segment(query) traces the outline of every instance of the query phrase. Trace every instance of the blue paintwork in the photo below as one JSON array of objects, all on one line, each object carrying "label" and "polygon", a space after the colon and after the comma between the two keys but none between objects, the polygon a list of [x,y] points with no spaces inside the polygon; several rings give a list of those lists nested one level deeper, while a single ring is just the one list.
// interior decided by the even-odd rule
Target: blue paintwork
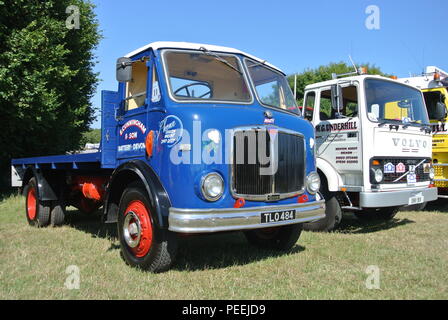
[{"label": "blue paintwork", "polygon": [[115,118],[115,110],[119,110],[120,104],[120,97],[117,91],[102,91],[102,113],[101,144],[100,148],[101,152],[101,167],[106,168],[115,168],[117,160],[116,154],[117,150],[117,133],[118,129],[117,124]]},{"label": "blue paintwork", "polygon": [[[224,140],[226,129],[244,126],[264,126],[264,111],[268,110],[272,112],[275,123],[268,126],[288,129],[304,134],[306,142],[306,172],[316,171],[314,153],[310,146],[310,138],[314,138],[314,129],[309,122],[294,114],[262,106],[256,99],[250,105],[198,103],[191,104],[175,102],[169,98],[161,61],[160,52],[151,50],[132,57],[136,59],[149,54],[152,63],[148,63],[147,105],[124,113],[123,97],[125,88],[124,84],[118,84],[118,91],[103,91],[102,96],[102,140],[101,153],[30,158],[13,160],[12,165],[54,164],[58,162],[71,163],[100,163],[101,168],[115,168],[129,160],[140,159],[149,164],[157,175],[168,194],[173,206],[180,208],[202,208],[233,207],[235,200],[230,193],[230,167],[227,163],[219,164],[194,163],[193,154],[195,150],[207,148],[210,141],[193,142],[194,121],[201,121],[202,126],[200,136],[208,129],[216,129],[221,132],[221,140]],[[218,171],[224,178],[226,190],[222,198],[216,202],[209,202],[201,198],[199,187],[199,180],[206,172]],[[170,159],[170,152],[181,144],[190,143],[193,150],[184,152],[190,160],[190,164],[173,165]],[[166,140],[164,127],[178,129],[182,127],[191,134],[190,141],[178,141],[175,136],[173,141]],[[156,103],[150,102],[152,70],[156,67],[162,99]],[[155,133],[154,155],[149,159],[146,155],[144,147],[145,137],[152,129]],[[245,206],[265,206],[273,203],[247,201]],[[277,204],[297,203],[297,197],[277,201]],[[225,151],[227,147],[225,142],[222,146],[222,157],[225,161]],[[309,195],[309,201],[314,201],[316,197]],[[131,150],[124,146],[132,144]],[[251,96],[255,97],[254,91]]]}]

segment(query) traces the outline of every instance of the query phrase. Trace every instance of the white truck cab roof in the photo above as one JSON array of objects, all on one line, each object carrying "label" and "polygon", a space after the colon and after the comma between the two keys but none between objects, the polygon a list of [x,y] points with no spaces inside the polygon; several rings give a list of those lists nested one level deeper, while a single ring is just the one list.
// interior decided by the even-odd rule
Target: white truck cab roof
[{"label": "white truck cab roof", "polygon": [[428,66],[425,73],[422,75],[412,77],[404,78],[399,79],[400,82],[414,86],[420,89],[431,89],[436,88],[443,87],[443,84],[438,81],[434,80],[434,76],[437,72],[439,74],[441,79],[448,79],[448,73],[437,67],[433,66]]},{"label": "white truck cab roof", "polygon": [[140,53],[149,49],[153,49],[154,50],[170,48],[173,49],[196,50],[200,50],[202,47],[210,51],[227,53],[244,55],[249,58],[266,65],[271,68],[275,69],[283,74],[285,74],[282,70],[267,62],[259,58],[234,48],[205,44],[185,42],[159,41],[157,42],[153,42],[148,44],[125,55],[125,57],[129,58]]},{"label": "white truck cab roof", "polygon": [[378,75],[370,75],[366,74],[364,75],[359,75],[339,78],[321,82],[314,83],[306,86],[304,90],[310,90],[319,88],[326,87],[337,84],[353,81],[362,81],[367,78],[370,78],[381,79],[393,82],[398,80],[396,80]]}]

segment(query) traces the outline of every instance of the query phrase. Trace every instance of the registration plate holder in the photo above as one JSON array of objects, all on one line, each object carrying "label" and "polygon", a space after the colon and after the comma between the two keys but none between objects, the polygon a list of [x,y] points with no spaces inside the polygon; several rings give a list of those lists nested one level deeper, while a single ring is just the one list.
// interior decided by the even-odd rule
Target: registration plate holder
[{"label": "registration plate holder", "polygon": [[296,216],[296,211],[297,210],[294,209],[290,210],[285,210],[261,213],[261,222],[262,224],[279,222],[291,220],[294,220]]},{"label": "registration plate holder", "polygon": [[419,194],[414,195],[409,198],[408,205],[410,205],[419,204],[424,202],[424,197],[421,193]]}]

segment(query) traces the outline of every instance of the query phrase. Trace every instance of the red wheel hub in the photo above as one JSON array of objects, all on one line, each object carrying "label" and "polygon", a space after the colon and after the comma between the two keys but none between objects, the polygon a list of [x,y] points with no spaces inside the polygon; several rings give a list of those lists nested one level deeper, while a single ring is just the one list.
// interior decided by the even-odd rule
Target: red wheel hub
[{"label": "red wheel hub", "polygon": [[37,204],[36,191],[34,187],[30,187],[32,188],[29,188],[27,196],[27,213],[28,217],[30,220],[34,220],[36,216],[37,208]]},{"label": "red wheel hub", "polygon": [[130,202],[124,213],[125,216],[123,226],[123,233],[125,241],[129,248],[136,257],[144,257],[150,250],[152,243],[153,233],[152,224],[150,218],[150,213],[142,201],[138,200],[135,200]]}]

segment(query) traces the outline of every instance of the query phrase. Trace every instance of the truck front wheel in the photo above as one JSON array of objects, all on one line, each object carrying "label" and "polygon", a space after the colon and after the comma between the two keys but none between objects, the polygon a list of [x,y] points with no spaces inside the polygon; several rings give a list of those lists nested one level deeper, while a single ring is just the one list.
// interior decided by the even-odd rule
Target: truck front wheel
[{"label": "truck front wheel", "polygon": [[342,219],[342,210],[339,202],[337,198],[336,193],[327,191],[322,191],[325,201],[325,217],[317,221],[308,223],[304,223],[304,230],[311,231],[328,231],[326,232],[332,231],[339,225]]},{"label": "truck front wheel", "polygon": [[286,251],[290,250],[296,243],[299,238],[301,234],[302,228],[302,224],[294,224],[281,227],[276,227],[259,229],[247,231],[244,232],[246,238],[251,245],[264,249],[270,249]]},{"label": "truck front wheel", "polygon": [[49,224],[50,216],[50,202],[44,201],[39,200],[36,180],[34,177],[29,180],[29,182],[24,190],[24,194],[26,198],[26,217],[29,225],[39,227],[44,227]]},{"label": "truck front wheel", "polygon": [[125,190],[120,200],[118,218],[118,232],[121,248],[121,252],[124,259],[129,265],[149,271],[154,272],[162,272],[168,270],[173,262],[177,251],[177,237],[171,232],[164,229],[158,228],[153,219],[152,215],[154,211],[151,207],[145,190],[141,184],[133,184]]}]

